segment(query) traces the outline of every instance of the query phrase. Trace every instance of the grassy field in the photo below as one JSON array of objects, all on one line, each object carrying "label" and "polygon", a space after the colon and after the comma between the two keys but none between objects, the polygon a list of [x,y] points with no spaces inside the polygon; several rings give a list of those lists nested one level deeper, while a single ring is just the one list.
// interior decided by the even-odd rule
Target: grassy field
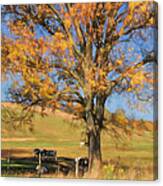
[{"label": "grassy field", "polygon": [[[79,156],[87,156],[87,147],[80,147],[81,131],[82,133],[83,128],[81,123],[74,123],[69,115],[62,113],[58,111],[56,114],[50,114],[45,117],[41,117],[40,115],[36,115],[34,122],[34,129],[31,133],[25,126],[19,130],[9,129],[11,130],[6,130],[6,129],[2,122],[2,159],[6,157],[9,153],[11,157],[12,156],[23,156],[32,155],[32,150],[35,148],[42,148],[53,149],[57,150],[58,156],[63,156],[75,158]],[[112,140],[106,133],[102,133],[102,146],[103,160],[111,161],[120,163],[124,167],[129,167],[130,169],[129,173],[124,173],[125,168],[120,169],[120,173],[114,177],[113,171],[115,164],[110,165],[104,167],[101,178],[112,179],[137,179],[141,179],[145,180],[148,179],[152,180],[154,178],[153,171],[154,162],[153,161],[153,136],[151,132],[145,132],[144,136],[139,136],[133,135],[132,139],[128,140],[125,146],[121,146],[118,148],[116,148]],[[135,176],[136,173],[134,171],[137,166],[139,170],[143,170],[141,172],[140,178]],[[132,176],[132,171],[134,172]]]}]

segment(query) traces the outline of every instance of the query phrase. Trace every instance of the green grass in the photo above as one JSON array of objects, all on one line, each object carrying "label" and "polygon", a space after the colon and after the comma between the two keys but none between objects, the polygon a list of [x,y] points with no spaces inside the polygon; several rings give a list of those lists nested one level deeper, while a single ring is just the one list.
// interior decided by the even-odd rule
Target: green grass
[{"label": "green grass", "polygon": [[[87,147],[80,147],[79,145],[81,137],[81,132],[83,128],[82,124],[74,125],[71,121],[60,116],[51,114],[51,115],[44,117],[37,115],[34,120],[34,130],[35,131],[31,132],[25,127],[19,130],[11,130],[2,134],[2,138],[27,138],[26,141],[2,141],[2,149],[27,149],[31,153],[34,148],[47,148],[56,149],[59,156],[75,157],[80,156],[87,156]],[[115,148],[115,145],[110,137],[105,134],[102,134],[102,155],[104,160],[117,159],[115,158],[120,157],[122,164],[132,167],[137,164],[141,167],[149,167],[147,166],[153,167],[153,137],[152,133],[147,132],[142,136],[136,136],[134,135],[132,139],[127,142],[127,146],[123,146],[126,148]],[[2,132],[4,128],[5,130],[5,125],[4,127],[2,123]],[[32,138],[33,140],[27,140]]]},{"label": "green grass", "polygon": [[[69,148],[74,150],[74,154],[72,156],[76,154],[75,150],[79,151],[84,152],[85,155],[87,151],[85,147],[81,148],[79,145],[81,136],[81,132],[83,128],[82,124],[77,126],[73,125],[70,120],[66,120],[61,117],[53,115],[50,115],[46,117],[42,117],[36,114],[34,121],[34,132],[27,131],[29,130],[25,127],[19,130],[12,130],[7,133],[2,134],[2,138],[11,138],[9,137],[16,138],[32,138],[35,140],[17,141],[10,141],[2,142],[2,149],[8,149],[12,148],[12,149],[21,147],[22,148],[33,148],[38,147],[42,148],[44,147],[55,148],[59,148],[64,151],[66,149],[68,152]],[[116,149],[114,144],[110,137],[103,133],[102,140],[103,156],[107,158],[108,157],[110,158],[116,156],[121,156],[126,157],[124,156],[139,157],[143,157],[148,155],[148,157],[152,158],[153,145],[152,134],[147,133],[145,136],[138,136],[140,137],[135,136],[133,139],[128,142],[128,146],[127,150],[121,150]]]},{"label": "green grass", "polygon": [[20,164],[10,163],[12,164],[3,163],[3,167],[12,167],[12,168],[16,167],[17,169],[17,167],[22,168],[34,168],[37,166],[35,165],[30,165],[24,164]]},{"label": "green grass", "polygon": [[[34,120],[34,130],[33,132],[29,132],[29,130],[25,127],[19,130],[11,130],[4,134],[2,134],[2,138],[33,138],[34,140],[29,140],[21,142],[22,141],[12,141],[2,142],[2,149],[28,148],[30,149],[37,148],[55,148],[60,149],[60,152],[57,152],[61,155],[66,155],[66,153],[65,148],[68,152],[68,148],[70,153],[69,155],[74,156],[78,154],[79,154],[80,147],[79,146],[81,135],[82,126],[74,126],[71,121],[66,121],[61,117],[53,115],[48,116],[46,117],[42,117],[38,115],[37,114]],[[77,148],[79,150],[75,152]],[[83,151],[83,149],[80,150]]]}]

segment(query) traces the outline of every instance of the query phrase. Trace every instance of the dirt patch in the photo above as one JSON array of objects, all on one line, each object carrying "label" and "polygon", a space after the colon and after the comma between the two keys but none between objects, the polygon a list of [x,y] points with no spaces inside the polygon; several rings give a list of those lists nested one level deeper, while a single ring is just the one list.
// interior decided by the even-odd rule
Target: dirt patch
[{"label": "dirt patch", "polygon": [[1,141],[4,142],[17,142],[30,141],[34,141],[37,139],[33,138],[2,138]]},{"label": "dirt patch", "polygon": [[[44,113],[48,115],[49,115],[49,114],[58,116],[64,118],[62,119],[71,120],[74,118],[74,115],[70,114],[64,112],[59,110],[55,110],[55,112],[51,111],[53,110],[49,108],[45,108]],[[15,103],[7,102],[2,102],[1,105],[2,107],[15,108],[20,107],[21,109],[21,105]],[[37,106],[36,105],[35,110],[39,113],[43,112],[42,111],[41,107]]]},{"label": "dirt patch", "polygon": [[31,149],[26,150],[28,149],[2,149],[1,152],[1,158],[4,159],[2,158],[7,158],[9,156],[24,157],[33,155],[32,154],[32,149],[30,150]]},{"label": "dirt patch", "polygon": [[71,114],[66,113],[58,110],[57,109],[54,113],[54,115],[62,117],[64,119],[69,120],[73,120],[74,116]]}]

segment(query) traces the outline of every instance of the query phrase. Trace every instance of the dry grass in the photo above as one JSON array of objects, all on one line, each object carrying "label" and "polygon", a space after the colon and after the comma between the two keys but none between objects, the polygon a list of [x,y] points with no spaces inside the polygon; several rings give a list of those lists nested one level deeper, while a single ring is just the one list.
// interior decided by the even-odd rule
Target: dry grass
[{"label": "dry grass", "polygon": [[[46,117],[43,118],[37,114],[34,120],[34,132],[29,132],[25,127],[18,131],[12,130],[7,130],[2,123],[2,158],[8,157],[8,155],[20,157],[31,156],[33,148],[40,148],[53,149],[57,150],[58,156],[63,156],[75,158],[79,156],[87,156],[87,148],[85,147],[81,148],[79,145],[81,136],[81,132],[83,129],[81,124],[77,122],[77,125],[72,124],[72,116],[58,111],[54,114],[51,113]],[[90,175],[87,174],[83,177],[86,179],[90,178],[103,179],[128,179],[133,180],[137,179],[142,180],[153,180],[155,176],[154,173],[154,161],[153,157],[154,143],[153,132],[147,132],[142,136],[136,136],[135,134],[131,140],[127,141],[125,145],[120,145],[117,149],[112,139],[105,134],[102,135],[102,147],[103,159],[106,162],[111,162],[108,164],[106,163],[98,174]],[[61,174],[59,175],[53,174],[49,174],[47,175],[43,175],[43,177],[61,178],[66,177]],[[37,175],[30,174],[20,175],[16,174],[11,176],[30,177],[37,177]],[[65,178],[74,178],[74,175],[69,175]]]}]

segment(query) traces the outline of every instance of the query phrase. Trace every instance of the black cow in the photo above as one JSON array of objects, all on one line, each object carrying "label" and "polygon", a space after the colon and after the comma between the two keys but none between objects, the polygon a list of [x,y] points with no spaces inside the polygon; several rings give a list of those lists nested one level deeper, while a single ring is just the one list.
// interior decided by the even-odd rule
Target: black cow
[{"label": "black cow", "polygon": [[89,161],[87,157],[82,157],[79,159],[79,163],[78,172],[79,176],[84,176],[84,172],[85,173],[88,171]]},{"label": "black cow", "polygon": [[35,157],[38,157],[40,152],[40,149],[36,148],[33,150],[33,152]]},{"label": "black cow", "polygon": [[41,157],[44,159],[51,158],[49,157],[54,158],[56,159],[57,153],[57,151],[53,150],[39,149],[37,148],[33,150],[34,156],[38,158],[39,154],[41,154]]}]

